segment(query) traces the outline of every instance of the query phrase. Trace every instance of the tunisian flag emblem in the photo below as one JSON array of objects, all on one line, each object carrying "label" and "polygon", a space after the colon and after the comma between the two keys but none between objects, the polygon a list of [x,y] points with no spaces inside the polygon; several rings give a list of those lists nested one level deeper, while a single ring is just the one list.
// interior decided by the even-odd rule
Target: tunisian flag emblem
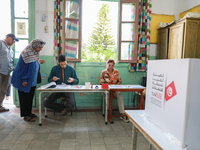
[{"label": "tunisian flag emblem", "polygon": [[177,95],[176,88],[173,80],[166,88],[165,93],[165,97],[166,101],[170,100],[170,99],[176,95]]}]

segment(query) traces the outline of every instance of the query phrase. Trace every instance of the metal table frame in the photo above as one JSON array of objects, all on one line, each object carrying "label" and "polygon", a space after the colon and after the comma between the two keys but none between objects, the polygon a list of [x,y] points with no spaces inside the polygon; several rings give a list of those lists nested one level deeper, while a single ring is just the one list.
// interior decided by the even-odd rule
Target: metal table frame
[{"label": "metal table frame", "polygon": [[[141,133],[146,139],[149,143],[149,146],[148,150],[152,150],[153,148],[157,150],[183,150],[182,148],[177,145],[170,139],[168,135],[169,133],[153,122],[149,120],[147,116],[145,114],[145,110],[126,110],[125,113],[129,118],[133,125],[132,126],[132,139],[131,150],[137,150],[137,132],[140,131]],[[185,148],[184,150],[187,150]]]},{"label": "metal table frame", "polygon": [[[96,88],[90,89],[85,89],[85,86],[83,85],[78,85],[79,87],[83,87],[81,88],[76,88],[78,87],[74,85],[72,86],[71,87],[71,88],[66,89],[50,88],[46,89],[38,88],[37,91],[40,91],[39,96],[39,126],[42,126],[41,111],[41,103],[42,99],[43,99],[47,96],[45,95],[42,97],[41,98],[43,92],[44,93],[51,93],[66,92],[104,92],[106,96],[105,100],[106,102],[105,120],[105,124],[107,124],[107,106],[108,108],[107,103],[108,99],[107,95],[109,95],[106,93],[109,93],[109,89],[100,89],[102,88],[94,89]],[[47,115],[47,111],[45,108],[45,118]]]},{"label": "metal table frame", "polygon": [[[124,86],[123,88],[111,87],[110,88],[110,97],[109,110],[108,119],[111,124],[114,123],[112,119],[114,117],[122,117],[125,115],[112,115],[113,99],[114,92],[136,92],[136,91],[142,95],[143,91],[144,91],[145,87],[140,85],[122,85]],[[142,96],[141,95],[140,102],[140,111],[142,108],[142,106],[144,103]]]}]

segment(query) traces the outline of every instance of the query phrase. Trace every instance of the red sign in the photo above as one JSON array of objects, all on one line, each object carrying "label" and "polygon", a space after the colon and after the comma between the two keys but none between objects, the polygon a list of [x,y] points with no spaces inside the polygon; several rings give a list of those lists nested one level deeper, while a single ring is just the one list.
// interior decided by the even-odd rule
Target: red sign
[{"label": "red sign", "polygon": [[170,99],[176,95],[177,95],[177,94],[176,90],[175,85],[173,80],[166,88],[165,93],[165,97],[166,101],[170,100]]},{"label": "red sign", "polygon": [[108,89],[109,88],[108,84],[102,84],[101,87],[103,89]]}]

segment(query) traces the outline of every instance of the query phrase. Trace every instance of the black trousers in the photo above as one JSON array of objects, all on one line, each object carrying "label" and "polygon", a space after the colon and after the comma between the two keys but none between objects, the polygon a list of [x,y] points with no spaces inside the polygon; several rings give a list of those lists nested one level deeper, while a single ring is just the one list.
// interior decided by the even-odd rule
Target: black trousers
[{"label": "black trousers", "polygon": [[31,87],[30,91],[28,92],[30,93],[26,93],[22,91],[20,91],[18,90],[19,99],[20,103],[20,107],[21,117],[29,116],[32,112],[32,107],[33,99],[35,91],[35,88],[37,87]]},{"label": "black trousers", "polygon": [[[53,109],[53,110],[61,112],[63,109],[64,108],[69,109],[73,109],[74,107],[74,98],[73,93],[53,93],[50,95],[49,96],[46,101],[44,101],[43,105],[48,108]],[[55,103],[55,100],[60,99],[58,98],[63,97],[65,98],[64,103],[65,104]]]}]

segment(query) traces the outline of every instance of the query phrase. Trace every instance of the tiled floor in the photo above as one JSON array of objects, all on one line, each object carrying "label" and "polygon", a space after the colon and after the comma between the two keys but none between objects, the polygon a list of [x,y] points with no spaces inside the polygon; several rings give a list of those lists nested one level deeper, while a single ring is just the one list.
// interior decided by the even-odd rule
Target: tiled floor
[{"label": "tiled floor", "polygon": [[[118,118],[114,118],[114,124],[109,123],[105,125],[101,110],[91,111],[75,112],[74,111],[72,117],[69,112],[67,116],[61,116],[58,112],[55,116],[52,112],[48,112],[48,118],[44,118],[44,113],[42,119],[42,126],[38,126],[38,117],[34,123],[26,122],[20,117],[20,113],[19,109],[12,105],[6,105],[10,108],[10,112],[6,112],[0,113],[0,149],[23,150],[131,150],[132,124],[124,122]],[[139,133],[138,136],[138,150],[147,150],[149,145],[145,138]],[[38,110],[33,110],[37,114]]]}]

